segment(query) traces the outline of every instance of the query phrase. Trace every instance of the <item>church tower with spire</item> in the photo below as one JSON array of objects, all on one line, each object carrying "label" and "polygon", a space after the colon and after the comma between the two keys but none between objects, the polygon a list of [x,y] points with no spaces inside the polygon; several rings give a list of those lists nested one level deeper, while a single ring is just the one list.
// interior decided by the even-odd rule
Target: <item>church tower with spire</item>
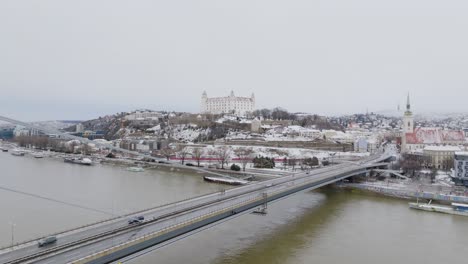
[{"label": "church tower with spire", "polygon": [[406,152],[408,151],[407,147],[407,143],[406,136],[409,133],[414,133],[414,119],[413,115],[411,111],[410,97],[408,92],[406,107],[406,110],[403,117],[402,136],[401,152]]},{"label": "church tower with spire", "polygon": [[407,99],[406,110],[403,117],[403,123],[404,133],[413,133],[414,131],[414,120],[413,115],[411,111],[410,98],[410,97],[408,93]]}]

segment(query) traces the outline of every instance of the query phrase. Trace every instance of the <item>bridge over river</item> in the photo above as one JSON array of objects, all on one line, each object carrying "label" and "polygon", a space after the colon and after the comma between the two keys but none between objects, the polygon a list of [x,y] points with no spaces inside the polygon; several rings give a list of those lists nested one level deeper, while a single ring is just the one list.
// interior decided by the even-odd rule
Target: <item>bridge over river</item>
[{"label": "bridge over river", "polygon": [[[383,153],[382,155],[372,156],[357,162],[352,162],[325,167],[306,173],[295,174],[260,182],[256,182],[236,188],[197,197],[119,217],[113,219],[57,234],[58,242],[52,245],[39,248],[36,241],[32,241],[9,248],[0,251],[0,263],[109,263],[151,248],[162,246],[214,225],[253,211],[267,203],[276,201],[297,193],[314,189],[357,175],[366,174],[370,169],[386,167],[386,161],[392,157]],[[144,216],[145,220],[141,224],[129,225],[127,219],[133,216]]]}]

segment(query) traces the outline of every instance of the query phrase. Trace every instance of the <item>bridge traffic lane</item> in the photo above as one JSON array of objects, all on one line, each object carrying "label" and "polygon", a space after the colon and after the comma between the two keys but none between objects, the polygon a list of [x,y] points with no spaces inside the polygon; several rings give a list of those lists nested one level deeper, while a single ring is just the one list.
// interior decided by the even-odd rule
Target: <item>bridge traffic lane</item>
[{"label": "bridge traffic lane", "polygon": [[[222,201],[209,207],[207,207],[182,215],[175,216],[174,218],[158,222],[152,225],[141,228],[125,234],[122,234],[88,246],[81,247],[80,250],[86,252],[82,255],[85,255],[111,247],[116,244],[128,241],[138,235],[142,235],[159,231],[165,228],[175,225],[184,223],[184,222],[204,214],[208,214],[214,211],[220,211],[235,204],[238,204],[250,199],[261,198],[262,194],[265,190],[258,190],[252,194],[247,194],[231,199],[228,201]],[[315,179],[310,178],[309,180],[305,179],[292,179],[294,180],[298,180],[304,183],[326,179],[347,172],[347,169],[340,169],[339,171],[326,173],[326,174],[319,177],[314,177]],[[279,192],[283,189],[290,187],[289,182],[268,186],[268,193],[273,194],[271,193]],[[76,255],[76,253],[71,252],[67,252],[53,257],[52,259],[59,261],[68,260],[66,259]],[[44,263],[43,261],[38,263]]]}]

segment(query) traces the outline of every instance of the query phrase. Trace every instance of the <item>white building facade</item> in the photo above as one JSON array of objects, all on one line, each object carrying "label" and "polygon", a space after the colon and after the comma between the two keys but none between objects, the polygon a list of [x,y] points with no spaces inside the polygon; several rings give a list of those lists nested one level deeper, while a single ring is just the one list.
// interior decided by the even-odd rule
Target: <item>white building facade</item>
[{"label": "white building facade", "polygon": [[158,119],[163,117],[163,115],[161,113],[153,111],[140,111],[138,110],[134,112],[125,116],[125,119],[128,120],[132,121],[135,120],[158,120]]},{"label": "white building facade", "polygon": [[468,186],[468,152],[456,152],[454,156],[454,163],[453,180],[458,184],[462,184],[466,186]]},{"label": "white building facade", "polygon": [[426,146],[423,150],[423,154],[428,157],[430,158],[432,167],[436,169],[445,169],[447,170],[452,167],[454,159],[454,156],[455,152],[459,152],[461,148],[454,146]]},{"label": "white building facade", "polygon": [[76,125],[76,131],[77,133],[81,133],[84,132],[84,125],[80,123]]},{"label": "white building facade", "polygon": [[235,96],[233,90],[229,96],[225,97],[208,98],[206,91],[202,94],[201,103],[201,113],[220,114],[229,113],[243,116],[247,114],[246,113],[255,111],[255,98],[253,93],[250,97],[239,97]]},{"label": "white building facade", "polygon": [[27,128],[19,125],[17,125],[13,131],[13,133],[14,137],[29,136],[36,136],[40,135],[40,132],[36,130]]}]

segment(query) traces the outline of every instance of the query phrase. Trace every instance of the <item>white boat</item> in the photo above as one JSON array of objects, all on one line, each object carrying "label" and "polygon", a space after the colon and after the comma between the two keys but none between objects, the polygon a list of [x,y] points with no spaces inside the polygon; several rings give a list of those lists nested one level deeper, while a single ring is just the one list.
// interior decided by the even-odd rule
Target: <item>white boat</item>
[{"label": "white boat", "polygon": [[82,165],[92,165],[92,160],[88,158],[66,158],[65,157],[64,162],[69,163],[77,164]]},{"label": "white boat", "polygon": [[37,152],[39,153],[34,153],[31,155],[35,158],[44,158],[45,156],[45,154],[41,152]]},{"label": "white boat", "polygon": [[145,170],[141,167],[128,167],[127,170],[133,172],[142,172]]},{"label": "white boat", "polygon": [[248,183],[249,182],[244,180],[238,179],[232,179],[219,177],[209,176],[204,176],[203,178],[205,181],[219,183],[231,185],[244,185]]},{"label": "white boat", "polygon": [[439,205],[435,205],[430,203],[433,201],[430,201],[430,202],[426,204],[420,203],[409,203],[409,207],[413,209],[421,210],[425,211],[443,213],[455,215],[468,216],[468,204],[454,203],[451,204],[451,206]]},{"label": "white boat", "polygon": [[25,152],[17,149],[15,149],[11,151],[11,154],[15,156],[24,156],[25,154]]}]

